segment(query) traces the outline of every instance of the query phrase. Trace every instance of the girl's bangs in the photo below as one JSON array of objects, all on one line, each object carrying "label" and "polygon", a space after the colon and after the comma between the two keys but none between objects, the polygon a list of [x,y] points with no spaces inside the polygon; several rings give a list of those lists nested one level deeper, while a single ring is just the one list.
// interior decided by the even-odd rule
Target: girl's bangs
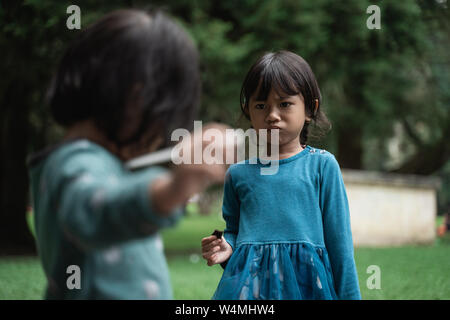
[{"label": "girl's bangs", "polygon": [[[256,75],[255,79],[259,79],[256,87],[254,91],[254,100],[259,101],[266,101],[268,96],[273,88],[277,94],[281,97],[288,95],[290,96],[300,94],[300,88],[296,86],[299,81],[293,77],[291,70],[282,64],[277,61],[273,61],[262,69],[259,75]],[[251,91],[249,96],[253,95]]]}]

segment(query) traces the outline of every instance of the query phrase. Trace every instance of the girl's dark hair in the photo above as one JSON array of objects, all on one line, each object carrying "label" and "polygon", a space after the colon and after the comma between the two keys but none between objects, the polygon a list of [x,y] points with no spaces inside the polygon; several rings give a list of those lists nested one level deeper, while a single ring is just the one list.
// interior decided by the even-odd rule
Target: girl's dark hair
[{"label": "girl's dark hair", "polygon": [[[241,109],[244,116],[249,120],[248,105],[250,99],[254,94],[256,100],[265,101],[270,93],[273,85],[275,91],[279,94],[284,93],[290,95],[295,95],[300,94],[304,97],[305,111],[306,115],[311,118],[313,123],[320,133],[314,136],[314,138],[319,138],[331,129],[331,124],[321,109],[322,99],[318,84],[314,75],[309,65],[303,58],[296,54],[288,51],[279,51],[267,53],[257,60],[250,69],[246,76],[241,89],[240,100]],[[304,126],[300,134],[300,144],[306,144],[309,137],[309,122],[305,122]],[[315,99],[318,99],[319,105],[315,114]]]},{"label": "girl's dark hair", "polygon": [[[109,14],[81,32],[65,53],[48,91],[48,100],[54,120],[65,127],[87,119],[92,119],[108,138],[119,146],[123,146],[136,142],[146,134],[152,133],[152,138],[163,137],[163,147],[169,144],[170,133],[174,128],[183,127],[190,130],[195,116],[200,94],[200,81],[198,61],[198,53],[191,39],[184,30],[161,11],[119,10]],[[127,117],[131,113],[137,123],[128,136],[124,137],[119,133],[130,124]]]}]

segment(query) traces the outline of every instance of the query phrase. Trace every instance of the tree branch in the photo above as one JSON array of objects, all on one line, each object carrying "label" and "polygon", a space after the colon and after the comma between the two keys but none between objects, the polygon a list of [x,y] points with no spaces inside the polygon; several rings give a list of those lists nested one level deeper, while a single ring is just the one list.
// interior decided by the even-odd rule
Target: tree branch
[{"label": "tree branch", "polygon": [[416,145],[419,147],[423,147],[424,146],[424,142],[419,137],[411,126],[406,119],[407,118],[402,118],[401,121],[401,123],[407,134],[414,143]]}]

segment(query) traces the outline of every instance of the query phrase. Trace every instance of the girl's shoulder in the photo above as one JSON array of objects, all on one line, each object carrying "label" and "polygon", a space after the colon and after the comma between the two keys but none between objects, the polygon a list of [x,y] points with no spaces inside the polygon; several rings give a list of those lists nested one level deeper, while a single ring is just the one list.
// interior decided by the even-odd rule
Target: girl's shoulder
[{"label": "girl's shoulder", "polygon": [[309,160],[310,170],[317,172],[321,176],[334,175],[340,173],[340,166],[334,154],[326,149],[322,149],[313,147],[309,147],[309,153],[311,162]]},{"label": "girl's shoulder", "polygon": [[247,179],[249,175],[255,174],[250,171],[257,169],[256,167],[249,162],[249,159],[244,159],[246,160],[239,161],[230,165],[226,171],[225,178],[225,182],[230,184],[233,180],[235,182],[242,179]]},{"label": "girl's shoulder", "polygon": [[[30,173],[34,186],[33,186],[35,194],[52,192],[60,189],[62,185],[75,179],[82,178],[84,182],[90,182],[94,181],[94,176],[108,177],[120,171],[120,166],[108,152],[100,146],[88,140],[77,139],[79,140],[66,141],[50,146],[43,150],[32,155],[28,160],[28,164]],[[37,182],[39,188],[35,187]]]},{"label": "girl's shoulder", "polygon": [[102,172],[117,172],[121,169],[120,161],[105,149],[99,145],[86,139],[78,139],[80,140],[68,141],[54,146],[54,148],[49,150],[47,154],[42,155],[41,164],[42,162],[42,173],[46,176],[56,179],[63,179],[85,171]]},{"label": "girl's shoulder", "polygon": [[89,161],[97,162],[93,159],[102,159],[102,160],[115,158],[105,149],[99,145],[89,140],[85,139],[78,139],[76,140],[68,141],[57,145],[48,155],[48,161],[55,163],[64,163],[82,161],[82,162]]},{"label": "girl's shoulder", "polygon": [[320,177],[325,177],[337,176],[341,175],[341,170],[340,165],[334,154],[324,149],[312,148],[310,151],[313,157],[317,158],[316,167]]},{"label": "girl's shoulder", "polygon": [[330,152],[325,149],[315,148],[317,147],[308,146],[309,154],[313,155],[314,156],[318,156],[323,158],[331,156],[335,156]]},{"label": "girl's shoulder", "polygon": [[309,155],[314,159],[316,159],[320,161],[321,163],[331,161],[337,161],[335,155],[327,150],[325,149],[323,149],[312,147],[309,146]]}]

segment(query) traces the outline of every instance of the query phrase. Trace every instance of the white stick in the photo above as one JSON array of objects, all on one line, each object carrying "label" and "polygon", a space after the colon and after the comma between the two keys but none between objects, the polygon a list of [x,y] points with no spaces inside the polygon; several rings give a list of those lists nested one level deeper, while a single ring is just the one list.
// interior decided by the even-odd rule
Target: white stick
[{"label": "white stick", "polygon": [[152,153],[135,158],[125,163],[126,168],[131,170],[149,166],[164,163],[171,162],[171,155],[173,147],[169,147],[167,148],[153,152]]},{"label": "white stick", "polygon": [[[167,163],[172,160],[172,151],[176,147],[170,147],[148,154],[132,159],[125,163],[125,168],[132,170],[144,167],[146,167],[158,164]],[[238,136],[232,136],[231,142],[226,138],[225,143],[226,148],[237,147],[237,149],[245,147],[245,140],[243,136],[237,135]],[[237,141],[234,140],[237,138]]]}]

